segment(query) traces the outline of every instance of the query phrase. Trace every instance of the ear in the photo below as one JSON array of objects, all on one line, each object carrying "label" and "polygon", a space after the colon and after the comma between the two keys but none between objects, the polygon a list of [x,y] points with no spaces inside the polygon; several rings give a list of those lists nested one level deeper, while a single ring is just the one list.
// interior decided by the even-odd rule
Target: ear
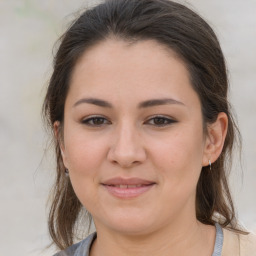
[{"label": "ear", "polygon": [[64,140],[63,139],[61,133],[61,125],[59,121],[55,121],[53,126],[54,128],[54,133],[55,137],[58,142],[58,145],[60,148],[61,153],[63,162],[65,167],[68,169],[67,162],[67,158],[65,152]]},{"label": "ear", "polygon": [[208,166],[209,164],[209,160],[213,163],[217,160],[221,153],[223,148],[227,132],[228,124],[228,119],[227,115],[223,112],[222,112],[220,113],[219,113],[217,118],[215,122],[207,126],[207,135],[206,135],[204,151],[203,161],[202,165],[204,166]]}]

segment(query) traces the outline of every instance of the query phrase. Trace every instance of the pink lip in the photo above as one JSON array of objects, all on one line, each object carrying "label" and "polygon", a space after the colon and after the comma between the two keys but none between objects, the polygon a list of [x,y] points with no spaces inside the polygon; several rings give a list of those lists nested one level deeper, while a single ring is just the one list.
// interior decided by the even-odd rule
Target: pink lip
[{"label": "pink lip", "polygon": [[117,177],[115,178],[114,178],[107,180],[103,182],[102,183],[102,184],[107,185],[139,185],[139,184],[144,185],[149,185],[154,183],[155,184],[156,182],[143,179],[137,178],[138,177],[131,178],[127,178]]},{"label": "pink lip", "polygon": [[115,177],[117,178],[110,179],[105,181],[101,183],[108,192],[114,196],[119,198],[126,199],[137,197],[151,189],[156,183],[157,182],[142,179],[138,178],[131,178],[125,179],[127,178]]}]

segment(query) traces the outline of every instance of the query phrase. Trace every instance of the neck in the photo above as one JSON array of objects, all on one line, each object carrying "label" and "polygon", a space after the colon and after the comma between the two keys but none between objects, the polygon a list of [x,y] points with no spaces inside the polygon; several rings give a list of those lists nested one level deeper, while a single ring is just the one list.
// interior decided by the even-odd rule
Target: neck
[{"label": "neck", "polygon": [[215,240],[215,227],[202,224],[196,220],[192,221],[179,226],[177,222],[146,235],[142,234],[134,236],[135,235],[120,234],[119,232],[97,229],[97,238],[92,247],[90,255],[93,256],[100,256],[98,255],[111,256],[115,255],[124,256],[132,255],[141,256],[150,256],[157,255],[166,256],[175,255],[186,256],[184,255],[198,256],[202,255],[207,256],[212,254]]}]

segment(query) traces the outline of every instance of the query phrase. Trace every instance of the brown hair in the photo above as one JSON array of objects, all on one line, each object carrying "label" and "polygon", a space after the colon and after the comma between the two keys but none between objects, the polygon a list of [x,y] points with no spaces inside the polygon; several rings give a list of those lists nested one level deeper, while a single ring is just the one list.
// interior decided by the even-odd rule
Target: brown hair
[{"label": "brown hair", "polygon": [[[184,62],[189,72],[192,85],[199,96],[201,102],[203,119],[205,128],[216,120],[218,113],[223,112],[227,114],[229,123],[227,135],[222,153],[216,162],[212,164],[211,170],[203,166],[197,187],[196,200],[196,216],[199,221],[206,224],[214,225],[214,216],[218,215],[222,217],[218,220],[223,227],[229,225],[231,229],[237,230],[234,207],[227,181],[227,161],[230,162],[235,138],[239,133],[232,116],[227,98],[228,86],[227,74],[224,57],[217,38],[210,26],[197,14],[183,5],[167,0],[107,0],[93,8],[87,10],[72,24],[61,38],[61,43],[54,59],[54,70],[52,74],[43,107],[43,113],[52,129],[55,121],[63,122],[65,100],[68,92],[70,79],[74,67],[81,55],[92,46],[113,36],[129,42],[136,42],[142,40],[152,39],[175,51]],[[74,192],[69,178],[65,177],[65,169],[62,159],[58,139],[55,138],[55,144],[57,167],[57,174],[49,216],[49,231],[54,242],[61,250],[72,244],[76,233],[76,224],[83,209],[81,204]]]}]

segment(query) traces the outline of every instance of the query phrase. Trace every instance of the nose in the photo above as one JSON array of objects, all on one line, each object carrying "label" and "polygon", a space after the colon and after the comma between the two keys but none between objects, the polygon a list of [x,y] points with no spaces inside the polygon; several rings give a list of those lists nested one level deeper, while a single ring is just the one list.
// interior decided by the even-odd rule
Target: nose
[{"label": "nose", "polygon": [[119,165],[123,168],[130,168],[143,162],[146,160],[146,152],[144,147],[142,141],[140,134],[136,130],[136,128],[134,128],[129,125],[122,125],[115,133],[113,136],[114,138],[112,141],[111,145],[108,152],[108,160],[115,164]]}]

